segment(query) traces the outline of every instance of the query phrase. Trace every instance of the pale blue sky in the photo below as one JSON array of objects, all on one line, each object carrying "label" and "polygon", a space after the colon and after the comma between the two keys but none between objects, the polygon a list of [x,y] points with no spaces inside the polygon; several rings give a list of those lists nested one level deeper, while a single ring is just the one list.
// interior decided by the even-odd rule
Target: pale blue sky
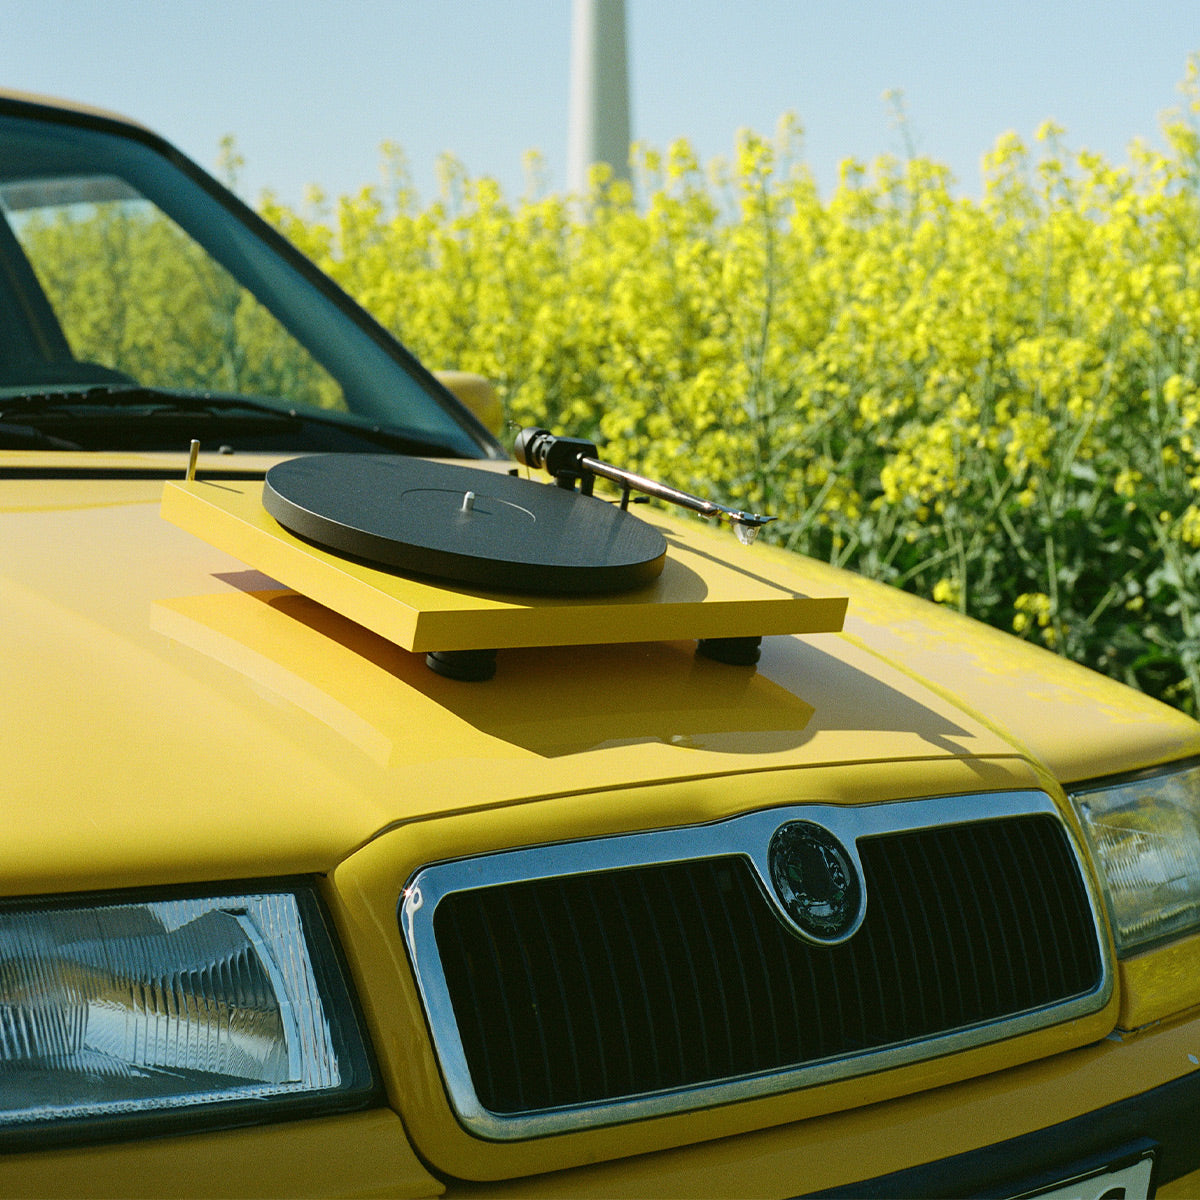
[{"label": "pale blue sky", "polygon": [[[523,190],[523,152],[541,150],[552,189],[565,186],[571,0],[0,0],[0,87],[45,92],[115,109],[157,129],[208,168],[214,165],[222,135],[234,134],[247,162],[241,191],[252,200],[266,187],[295,204],[313,181],[335,196],[377,181],[381,142],[403,145],[422,196],[431,195],[438,154],[453,151],[473,174],[493,174],[514,197]],[[965,192],[978,189],[980,156],[1008,129],[1028,138],[1046,117],[1067,126],[1069,145],[1089,147],[1121,162],[1133,136],[1157,140],[1159,113],[1175,104],[1189,51],[1200,50],[1200,0],[627,0],[634,136],[660,147],[686,135],[704,158],[730,153],[740,126],[770,134],[782,112],[795,111],[806,128],[806,158],[824,187],[834,182],[839,160],[904,150],[881,93],[902,89],[917,150],[951,166]]]}]

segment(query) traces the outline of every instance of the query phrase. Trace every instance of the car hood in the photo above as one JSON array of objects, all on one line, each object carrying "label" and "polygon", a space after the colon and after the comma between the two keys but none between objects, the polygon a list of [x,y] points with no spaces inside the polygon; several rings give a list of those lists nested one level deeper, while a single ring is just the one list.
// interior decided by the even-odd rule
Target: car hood
[{"label": "car hood", "polygon": [[[893,763],[898,793],[921,794],[1094,777],[1200,751],[1196,725],[1177,713],[1068,663],[908,596],[766,546],[750,549],[755,573],[805,595],[849,597],[844,632],[766,637],[758,668],[730,666],[697,657],[693,640],[506,649],[494,680],[469,684],[440,677],[415,654],[162,519],[163,478],[140,478],[124,469],[76,475],[0,472],[3,711],[7,876],[9,894],[327,871],[386,829],[448,813],[505,808],[529,799],[635,788],[652,783],[849,764]],[[717,538],[713,557],[744,550]]]}]

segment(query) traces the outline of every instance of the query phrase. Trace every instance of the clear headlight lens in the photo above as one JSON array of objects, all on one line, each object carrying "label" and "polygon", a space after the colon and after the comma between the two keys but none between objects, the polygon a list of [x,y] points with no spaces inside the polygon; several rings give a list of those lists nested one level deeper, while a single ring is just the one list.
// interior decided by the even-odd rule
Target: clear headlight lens
[{"label": "clear headlight lens", "polygon": [[1071,795],[1100,871],[1118,951],[1125,952],[1200,927],[1200,765],[1191,765],[1157,774],[1076,791]]},{"label": "clear headlight lens", "polygon": [[336,1098],[365,1094],[372,1087],[370,1060],[314,894],[300,888],[195,899],[135,899],[83,905],[64,902],[0,909],[0,1131],[62,1125],[63,1121],[127,1117],[207,1106]]}]

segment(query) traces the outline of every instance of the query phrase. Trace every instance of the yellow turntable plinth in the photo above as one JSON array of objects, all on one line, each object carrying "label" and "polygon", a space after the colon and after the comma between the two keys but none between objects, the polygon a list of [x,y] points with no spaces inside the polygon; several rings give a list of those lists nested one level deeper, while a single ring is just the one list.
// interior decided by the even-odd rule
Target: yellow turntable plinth
[{"label": "yellow turntable plinth", "polygon": [[814,597],[783,588],[756,571],[754,550],[696,527],[644,517],[667,536],[668,554],[662,573],[651,585],[616,594],[551,596],[479,591],[425,577],[400,575],[319,548],[287,532],[262,506],[262,482],[215,479],[166,483],[161,511],[164,518],[273,578],[410,651],[419,653],[689,639],[739,638],[841,631],[847,603],[846,597]]}]

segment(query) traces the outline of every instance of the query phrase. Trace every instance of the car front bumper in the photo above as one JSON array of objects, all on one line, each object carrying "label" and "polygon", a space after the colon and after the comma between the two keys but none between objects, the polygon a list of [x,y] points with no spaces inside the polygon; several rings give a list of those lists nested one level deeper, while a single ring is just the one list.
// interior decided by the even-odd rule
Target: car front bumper
[{"label": "car front bumper", "polygon": [[[1191,1015],[1119,1043],[1110,1042],[923,1093],[804,1121],[563,1171],[538,1174],[539,1143],[526,1143],[527,1173],[519,1178],[476,1183],[437,1177],[410,1147],[400,1117],[387,1110],[190,1135],[0,1155],[0,1194],[7,1196],[343,1196],[793,1196],[1025,1196],[1154,1154],[1153,1184],[1159,1197],[1200,1195],[1200,1067],[1189,1047],[1200,1049],[1200,1015]],[[1177,1074],[1149,1088],[1133,1087],[1174,1064]]]},{"label": "car front bumper", "polygon": [[[1054,1189],[1071,1180],[1096,1180],[1095,1195],[1115,1195],[1119,1192],[1099,1183],[1108,1173],[1150,1157],[1153,1161],[1152,1192],[1160,1196],[1196,1196],[1200,1171],[1200,1072],[1194,1072],[1151,1090],[1077,1117],[1021,1136],[916,1167],[809,1194],[831,1198],[867,1198],[1001,1197],[1034,1196]],[[1080,1184],[1080,1195],[1091,1194]]]}]

